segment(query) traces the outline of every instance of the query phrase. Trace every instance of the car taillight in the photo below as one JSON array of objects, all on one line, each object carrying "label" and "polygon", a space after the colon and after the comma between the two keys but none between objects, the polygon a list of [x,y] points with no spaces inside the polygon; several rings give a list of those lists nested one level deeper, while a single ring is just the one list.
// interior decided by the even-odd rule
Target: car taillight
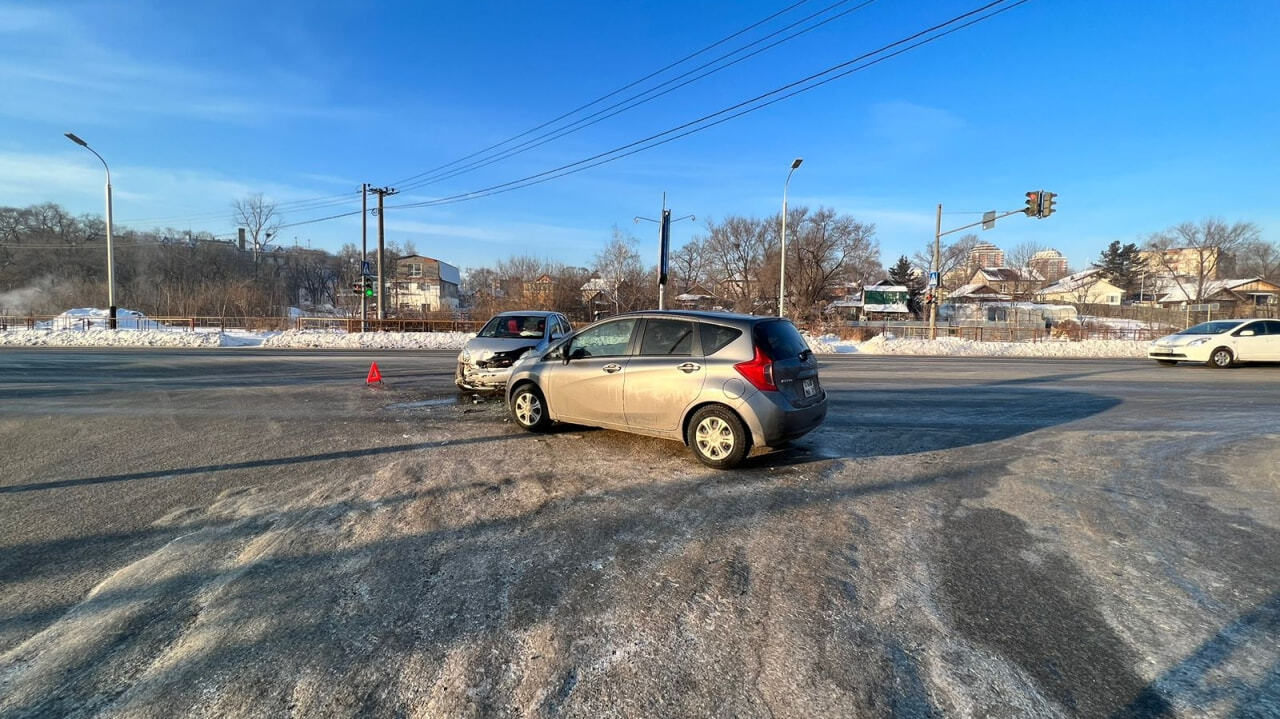
[{"label": "car taillight", "polygon": [[754,357],[751,361],[734,364],[735,369],[749,382],[756,388],[763,391],[777,391],[777,387],[774,381],[773,366],[772,360],[765,356],[758,346],[754,348]]}]

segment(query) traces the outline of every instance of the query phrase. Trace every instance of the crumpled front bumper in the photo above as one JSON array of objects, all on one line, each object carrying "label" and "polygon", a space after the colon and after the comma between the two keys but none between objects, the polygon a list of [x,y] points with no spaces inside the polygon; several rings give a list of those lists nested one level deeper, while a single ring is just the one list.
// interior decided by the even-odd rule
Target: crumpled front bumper
[{"label": "crumpled front bumper", "polygon": [[511,374],[513,367],[497,368],[480,368],[470,364],[459,362],[455,374],[455,384],[461,389],[477,391],[500,391],[504,389]]}]

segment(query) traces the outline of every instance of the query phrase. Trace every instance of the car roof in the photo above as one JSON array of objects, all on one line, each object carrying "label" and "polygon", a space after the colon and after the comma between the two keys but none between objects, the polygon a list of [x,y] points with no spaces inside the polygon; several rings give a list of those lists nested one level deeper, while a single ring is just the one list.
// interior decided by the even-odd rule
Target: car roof
[{"label": "car roof", "polygon": [[495,314],[494,317],[521,316],[529,316],[546,317],[560,314],[559,312],[539,310],[514,310],[510,311],[506,311]]},{"label": "car roof", "polygon": [[778,316],[768,315],[752,315],[733,313],[693,310],[641,310],[615,315],[615,317],[632,316],[671,316],[714,321],[742,323],[756,323],[765,321],[778,320]]}]

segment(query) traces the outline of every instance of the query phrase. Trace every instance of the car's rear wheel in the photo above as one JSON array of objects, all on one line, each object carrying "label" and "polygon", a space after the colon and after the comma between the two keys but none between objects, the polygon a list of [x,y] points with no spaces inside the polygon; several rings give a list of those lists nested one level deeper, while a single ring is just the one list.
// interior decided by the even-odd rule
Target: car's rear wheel
[{"label": "car's rear wheel", "polygon": [[750,449],[750,438],[743,424],[736,414],[726,408],[718,406],[709,406],[701,409],[695,414],[689,423],[687,441],[699,461],[708,466],[718,469],[727,469],[738,465]]},{"label": "car's rear wheel", "polygon": [[512,417],[522,428],[532,432],[544,432],[551,426],[552,422],[547,412],[545,400],[543,396],[534,384],[524,384],[517,388],[512,395],[510,409]]},{"label": "car's rear wheel", "polygon": [[1234,361],[1234,357],[1232,351],[1226,347],[1219,347],[1212,352],[1207,362],[1210,367],[1222,369],[1230,367]]},{"label": "car's rear wheel", "polygon": [[1157,359],[1157,363],[1163,365],[1171,366],[1177,364],[1177,360]]}]

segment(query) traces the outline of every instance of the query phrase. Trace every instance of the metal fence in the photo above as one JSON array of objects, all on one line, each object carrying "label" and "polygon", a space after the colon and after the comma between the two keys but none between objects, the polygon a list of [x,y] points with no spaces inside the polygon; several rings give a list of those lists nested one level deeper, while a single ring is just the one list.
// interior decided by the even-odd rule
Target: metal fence
[{"label": "metal fence", "polygon": [[[382,320],[370,319],[364,321],[365,331],[375,332],[379,331],[402,332],[476,332],[484,326],[485,321],[478,321],[451,319],[405,319],[395,318]],[[343,331],[353,333],[361,331],[361,319],[354,318],[298,317],[296,321],[296,329]]]},{"label": "metal fence", "polygon": [[[117,328],[133,330],[165,330],[210,331],[214,330],[279,331],[290,329],[334,330],[354,333],[362,331],[359,318],[331,317],[147,317],[117,316]],[[0,330],[17,329],[88,330],[108,327],[108,319],[102,316],[28,315],[22,316],[0,315]],[[485,325],[483,321],[426,318],[370,320],[365,321],[365,331],[424,332],[441,332],[452,331],[475,332]]]},{"label": "metal fence", "polygon": [[[1026,342],[1099,340],[1129,340],[1150,341],[1170,333],[1171,329],[1094,327],[1075,325],[1064,327],[1053,327],[1048,331],[1041,325],[1008,325],[974,326],[940,325],[937,329],[937,336],[979,341],[1010,342]],[[928,339],[930,334],[928,326],[914,325],[883,325],[871,327],[901,338]]]}]

